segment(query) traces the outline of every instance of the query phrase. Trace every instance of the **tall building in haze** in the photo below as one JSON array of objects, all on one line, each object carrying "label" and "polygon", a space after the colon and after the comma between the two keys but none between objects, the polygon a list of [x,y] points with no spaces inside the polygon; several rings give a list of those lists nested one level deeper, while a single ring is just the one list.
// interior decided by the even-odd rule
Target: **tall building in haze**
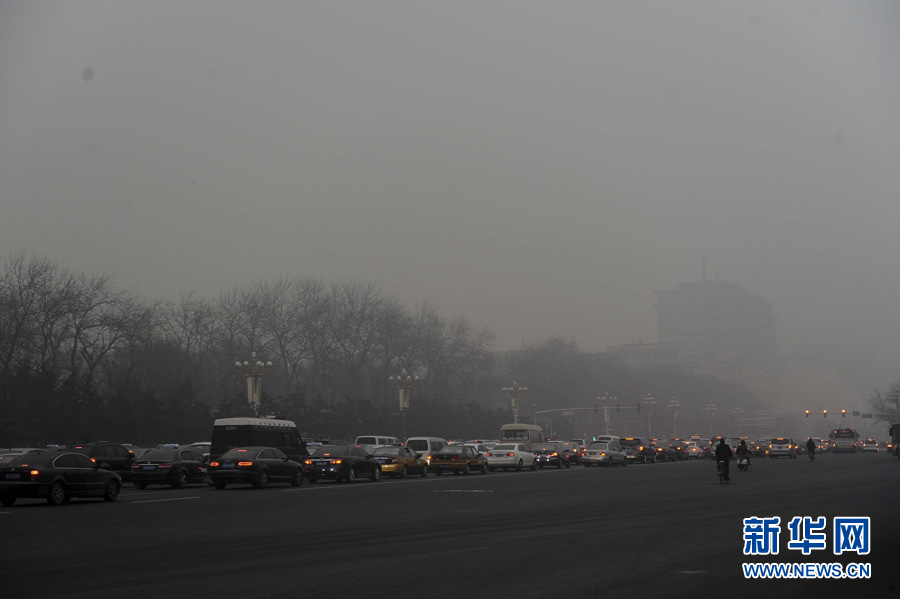
[{"label": "tall building in haze", "polygon": [[657,290],[657,334],[659,343],[675,346],[678,350],[680,360],[689,362],[695,371],[712,375],[724,380],[741,383],[753,390],[762,400],[774,390],[775,370],[775,319],[772,304],[753,293],[728,281],[702,281],[677,284],[676,289]]}]

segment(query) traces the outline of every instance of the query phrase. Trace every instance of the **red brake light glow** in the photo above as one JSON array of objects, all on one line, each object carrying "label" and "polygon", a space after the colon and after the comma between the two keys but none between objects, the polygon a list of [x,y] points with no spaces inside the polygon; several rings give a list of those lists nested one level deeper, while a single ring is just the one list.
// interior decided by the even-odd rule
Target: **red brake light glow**
[{"label": "red brake light glow", "polygon": [[242,462],[238,462],[238,466],[241,467],[248,467],[253,465],[253,462],[251,461],[240,461]]}]

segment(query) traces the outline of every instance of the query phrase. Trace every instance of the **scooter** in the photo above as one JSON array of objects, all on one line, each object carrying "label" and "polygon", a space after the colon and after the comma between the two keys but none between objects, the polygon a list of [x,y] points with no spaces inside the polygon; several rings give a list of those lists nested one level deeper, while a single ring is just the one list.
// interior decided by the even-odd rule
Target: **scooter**
[{"label": "scooter", "polygon": [[748,457],[742,455],[737,461],[738,469],[741,471],[747,471],[750,465],[750,461]]}]

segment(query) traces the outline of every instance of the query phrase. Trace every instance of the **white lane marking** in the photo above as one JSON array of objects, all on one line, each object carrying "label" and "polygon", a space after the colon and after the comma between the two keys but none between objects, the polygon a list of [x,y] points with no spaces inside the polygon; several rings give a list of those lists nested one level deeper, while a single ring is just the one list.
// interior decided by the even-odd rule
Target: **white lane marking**
[{"label": "white lane marking", "polygon": [[130,503],[136,504],[145,503],[165,502],[172,501],[177,501],[195,499],[200,499],[199,495],[198,497],[184,497],[178,498],[158,499],[152,500],[132,501],[127,503]]},{"label": "white lane marking", "polygon": [[448,490],[433,490],[434,493],[493,493],[493,490],[473,490],[453,489]]},{"label": "white lane marking", "polygon": [[688,570],[690,571],[676,571],[676,573],[684,574],[689,575],[704,574],[707,572],[703,570],[698,570],[692,571]]}]

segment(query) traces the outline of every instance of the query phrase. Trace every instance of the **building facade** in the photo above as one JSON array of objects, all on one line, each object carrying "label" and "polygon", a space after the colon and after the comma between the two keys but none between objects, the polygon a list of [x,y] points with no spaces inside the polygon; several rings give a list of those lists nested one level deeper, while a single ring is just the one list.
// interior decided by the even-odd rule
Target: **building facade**
[{"label": "building facade", "polygon": [[775,380],[775,318],[772,304],[753,293],[729,281],[701,281],[678,284],[675,289],[657,291],[657,342],[677,347],[680,360],[688,362],[693,370],[725,380],[743,384],[760,396],[771,396]]}]

